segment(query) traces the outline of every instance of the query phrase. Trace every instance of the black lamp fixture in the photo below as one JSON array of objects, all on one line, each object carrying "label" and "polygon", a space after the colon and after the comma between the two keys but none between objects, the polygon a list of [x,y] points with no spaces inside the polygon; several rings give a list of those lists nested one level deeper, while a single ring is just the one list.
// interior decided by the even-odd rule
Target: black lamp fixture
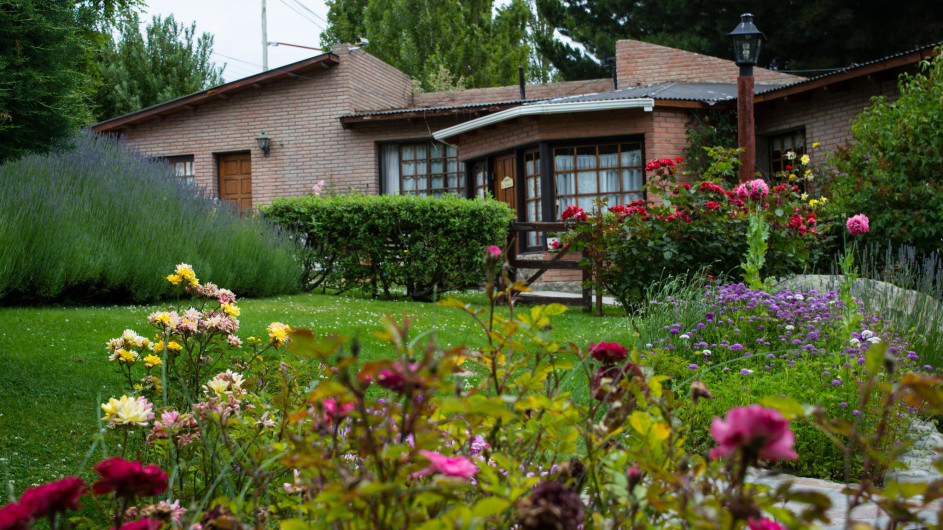
[{"label": "black lamp fixture", "polygon": [[739,69],[739,75],[737,84],[738,118],[738,144],[741,149],[740,160],[739,179],[741,183],[751,180],[754,176],[755,166],[754,88],[753,67],[757,64],[761,43],[766,37],[754,26],[752,14],[743,14],[739,25],[729,33],[734,53],[734,60]]},{"label": "black lamp fixture", "polygon": [[757,29],[753,22],[753,15],[748,13],[741,15],[741,23],[732,31],[727,35],[730,37],[733,48],[735,62],[738,66],[745,67],[751,67],[757,64],[762,41],[765,40],[765,35]]},{"label": "black lamp fixture", "polygon": [[270,153],[271,139],[263,130],[260,135],[255,138],[257,142],[259,147],[263,152],[264,156],[268,157]]}]

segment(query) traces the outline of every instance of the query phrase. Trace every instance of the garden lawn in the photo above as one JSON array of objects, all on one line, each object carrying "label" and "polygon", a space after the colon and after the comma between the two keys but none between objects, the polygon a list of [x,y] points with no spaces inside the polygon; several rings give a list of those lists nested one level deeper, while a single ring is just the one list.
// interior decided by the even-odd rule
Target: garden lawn
[{"label": "garden lawn", "polygon": [[[100,404],[112,396],[120,396],[126,387],[109,362],[104,343],[129,328],[146,337],[153,337],[154,328],[145,320],[148,314],[167,306],[131,306],[55,308],[0,308],[0,455],[0,506],[9,501],[8,481],[13,481],[13,489],[17,494],[29,486],[77,473],[89,478],[90,467],[101,459],[102,453],[88,454],[99,429]],[[434,328],[438,343],[443,347],[459,345],[481,346],[485,339],[478,325],[462,311],[424,303],[370,300],[344,296],[303,294],[237,301],[241,309],[239,337],[255,336],[267,341],[266,326],[275,320],[297,328],[309,328],[317,337],[332,332],[359,337],[363,347],[361,354],[364,361],[388,357],[392,351],[371,333],[383,328],[379,318],[388,313],[400,320],[404,314],[409,315],[415,335]],[[553,319],[552,339],[571,340],[584,348],[591,342],[608,341],[634,343],[621,312],[609,307],[606,317],[593,317],[573,308]],[[580,374],[568,381],[565,389],[586,398],[585,378]],[[479,293],[458,294],[458,298],[484,308],[487,299]]]}]

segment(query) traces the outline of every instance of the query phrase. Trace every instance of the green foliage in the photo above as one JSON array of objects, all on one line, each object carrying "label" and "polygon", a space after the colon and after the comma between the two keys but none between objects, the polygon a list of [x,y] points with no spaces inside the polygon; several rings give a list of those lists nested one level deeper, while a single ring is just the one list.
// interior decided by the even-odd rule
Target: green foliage
[{"label": "green foliage", "polygon": [[301,267],[294,259],[293,244],[270,225],[258,219],[246,217],[196,193],[174,177],[166,165],[149,160],[109,138],[87,135],[76,138],[77,150],[54,155],[34,155],[0,166],[0,178],[7,186],[0,200],[0,292],[4,302],[97,301],[151,301],[165,296],[171,292],[161,273],[183,261],[201,269],[208,281],[230,285],[249,296],[260,296],[296,291]]},{"label": "green foliage", "polygon": [[526,0],[514,0],[493,10],[492,1],[465,2],[457,0],[380,0],[373,2],[358,0],[333,0],[329,5],[328,19],[331,25],[321,36],[322,46],[326,47],[345,42],[351,43],[362,37],[369,40],[367,51],[415,78],[423,90],[432,91],[442,87],[443,69],[453,81],[443,86],[455,87],[454,80],[464,79],[464,86],[472,88],[517,84],[519,66],[524,66],[528,76],[540,78],[539,71],[531,72],[532,49],[528,42],[528,27],[533,18]]},{"label": "green foliage", "polygon": [[933,59],[923,62],[918,74],[902,76],[899,83],[901,98],[892,102],[880,97],[857,118],[852,128],[854,140],[848,150],[837,155],[836,160],[839,173],[830,185],[836,214],[846,217],[862,213],[870,218],[870,232],[861,236],[866,243],[884,244],[890,240],[896,245],[905,244],[915,247],[920,254],[943,250],[943,180],[943,56],[937,54]]},{"label": "green foliage", "polygon": [[640,2],[629,0],[599,0],[592,2],[577,0],[537,0],[538,11],[555,27],[586,50],[548,38],[540,42],[540,50],[567,79],[584,79],[608,76],[607,69],[597,61],[614,56],[616,40],[635,39],[731,60],[728,34],[737,24],[741,13],[752,12],[758,26],[768,38],[764,41],[761,58],[763,66],[775,63],[779,68],[794,69],[834,68],[875,59],[908,49],[918,43],[926,44],[938,41],[943,21],[943,15],[931,0],[909,2],[891,10],[880,0],[829,0],[821,2],[768,2],[749,4],[735,0],[719,0],[706,9],[703,4],[690,0],[672,0],[657,2]]},{"label": "green foliage", "polygon": [[[639,201],[604,212],[605,205],[600,205],[599,211],[586,222],[575,225],[567,237],[576,248],[584,252],[583,267],[593,270],[592,286],[604,289],[627,308],[640,303],[650,285],[668,277],[691,277],[700,273],[710,278],[737,277],[743,271],[741,261],[749,249],[749,209],[735,194],[710,181],[679,185],[657,180],[652,189],[658,189],[664,203],[656,206]],[[767,202],[756,209],[769,233],[766,243],[768,250],[764,266],[759,263],[758,276],[781,276],[802,271],[815,259],[822,242],[823,225],[818,224],[811,207],[802,201],[797,189],[779,185],[771,192]],[[761,230],[753,237],[763,238]]]},{"label": "green foliage", "polygon": [[93,99],[97,120],[104,120],[200,91],[222,83],[222,68],[218,68],[211,59],[213,36],[205,33],[197,38],[195,32],[196,22],[187,27],[181,25],[170,14],[165,20],[156,15],[146,27],[146,36],[140,33],[137,13],[122,19],[118,24],[119,34],[116,41],[109,39],[96,54],[96,62],[101,78]]},{"label": "green foliage", "polygon": [[88,10],[77,10],[69,0],[42,1],[38,0],[5,0],[0,3],[0,83],[0,163],[20,157],[29,152],[44,152],[65,146],[75,130],[90,120],[84,94],[89,80],[81,69],[88,43],[85,37],[91,22]]},{"label": "green foliage", "polygon": [[[706,178],[713,178],[705,173],[710,169],[717,167],[717,157],[713,151],[717,148],[735,149],[737,145],[737,125],[735,112],[727,110],[712,109],[704,111],[694,111],[686,129],[688,145],[684,152],[684,156],[687,170],[692,173],[702,175]],[[736,184],[738,177],[735,171],[729,171],[722,176],[728,184]]]},{"label": "green foliage", "polygon": [[747,252],[745,256],[745,261],[740,264],[745,282],[751,289],[759,289],[763,287],[763,280],[760,274],[764,264],[766,255],[768,249],[769,229],[764,216],[761,212],[754,211],[750,213],[747,229]]},{"label": "green foliage", "polygon": [[488,245],[503,245],[513,212],[501,202],[492,200],[471,200],[450,196],[440,197],[343,195],[327,197],[280,198],[262,210],[266,217],[300,234],[305,244],[305,282],[310,288],[324,286],[345,290],[353,288],[376,295],[380,290],[389,298],[394,287],[404,287],[408,296],[418,300],[430,300],[434,293],[478,285],[484,280],[480,268],[481,252]]}]

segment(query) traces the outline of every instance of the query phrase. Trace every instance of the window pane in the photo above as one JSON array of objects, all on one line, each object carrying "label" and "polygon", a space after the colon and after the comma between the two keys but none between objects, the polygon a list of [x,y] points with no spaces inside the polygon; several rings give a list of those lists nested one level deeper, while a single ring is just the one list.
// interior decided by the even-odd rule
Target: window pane
[{"label": "window pane", "polygon": [[574,159],[572,150],[558,150],[554,162],[555,168],[554,166],[555,171],[566,171],[574,169]]},{"label": "window pane", "polygon": [[619,158],[618,149],[618,145],[599,146],[599,167],[618,167]]},{"label": "window pane", "polygon": [[556,176],[556,195],[567,195],[575,193],[575,179],[573,173],[558,173]]},{"label": "window pane", "polygon": [[576,201],[575,197],[559,197],[556,202],[557,209],[556,214],[556,218],[559,218],[562,213],[568,206],[575,205]]},{"label": "window pane", "polygon": [[430,163],[431,165],[431,173],[439,173],[443,172],[444,168],[443,159],[432,159]]},{"label": "window pane", "polygon": [[596,147],[582,147],[577,149],[577,168],[580,169],[597,168],[596,151]]},{"label": "window pane", "polygon": [[448,172],[456,172],[457,170],[457,163],[455,159],[447,159],[447,163],[446,167]]},{"label": "window pane", "polygon": [[428,162],[425,160],[417,160],[416,165],[416,175],[424,175],[428,173]]},{"label": "window pane", "polygon": [[619,198],[620,200],[620,194],[609,194],[609,195],[602,196],[607,199],[607,206],[612,207],[621,204]]},{"label": "window pane", "polygon": [[422,159],[427,157],[426,152],[427,154],[427,146],[424,144],[420,144],[415,146],[415,151],[417,160],[418,159]]},{"label": "window pane", "polygon": [[431,151],[430,158],[441,158],[443,155],[443,145],[439,143],[433,143],[431,146]]},{"label": "window pane", "polygon": [[533,160],[528,157],[527,161],[525,163],[525,174],[530,175],[534,174],[535,173],[534,168],[534,160]]},{"label": "window pane", "polygon": [[448,177],[448,187],[451,188],[457,188],[458,186],[458,176],[455,174],[449,174]]},{"label": "window pane", "polygon": [[415,162],[405,162],[402,164],[403,174],[405,176],[414,176],[416,173]]},{"label": "window pane", "polygon": [[629,191],[640,190],[642,187],[642,173],[641,169],[627,169],[622,171],[622,187],[623,191]]},{"label": "window pane", "polygon": [[403,177],[403,187],[404,191],[412,191],[416,189],[416,179],[413,177]]},{"label": "window pane", "polygon": [[538,176],[535,180],[536,182],[536,194],[537,198],[542,196],[541,191],[541,180]]},{"label": "window pane", "polygon": [[632,145],[624,144],[621,147],[622,150],[621,155],[621,166],[634,166],[641,165],[641,150]]},{"label": "window pane", "polygon": [[628,193],[623,195],[623,203],[626,204],[638,200],[642,200],[642,193]]},{"label": "window pane", "polygon": [[594,201],[596,198],[595,196],[581,196],[578,200],[578,206],[587,212],[593,211]]},{"label": "window pane", "polygon": [[414,147],[409,145],[405,145],[407,146],[402,146],[402,160],[411,160],[415,159],[415,154]]},{"label": "window pane", "polygon": [[620,177],[618,169],[611,169],[609,170],[604,170],[600,171],[600,183],[602,192],[620,191]]},{"label": "window pane", "polygon": [[598,192],[597,183],[597,171],[583,171],[578,173],[578,193],[583,194],[595,194]]},{"label": "window pane", "polygon": [[432,174],[431,177],[431,184],[430,188],[434,189],[443,188],[443,175],[439,174]]},{"label": "window pane", "polygon": [[457,156],[457,151],[456,147],[451,145],[447,145],[446,148],[446,156],[449,157],[453,157],[453,158]]}]

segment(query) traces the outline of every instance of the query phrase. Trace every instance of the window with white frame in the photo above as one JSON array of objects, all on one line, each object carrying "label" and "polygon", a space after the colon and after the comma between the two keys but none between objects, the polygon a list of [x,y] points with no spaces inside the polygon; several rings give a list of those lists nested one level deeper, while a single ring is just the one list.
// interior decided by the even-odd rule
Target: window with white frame
[{"label": "window with white frame", "polygon": [[194,156],[192,155],[184,155],[182,156],[176,156],[168,157],[164,160],[171,166],[174,175],[180,179],[189,186],[195,187]]}]

